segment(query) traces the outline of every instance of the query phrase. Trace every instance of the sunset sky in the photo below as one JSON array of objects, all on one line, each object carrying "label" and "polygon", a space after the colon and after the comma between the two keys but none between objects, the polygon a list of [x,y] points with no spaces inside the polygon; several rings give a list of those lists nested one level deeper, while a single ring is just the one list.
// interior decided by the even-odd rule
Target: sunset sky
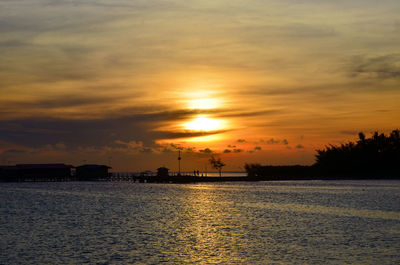
[{"label": "sunset sky", "polygon": [[182,166],[184,170],[203,169],[211,155],[219,156],[227,165],[223,170],[242,170],[245,162],[277,165],[314,163],[315,150],[329,144],[337,144],[356,139],[359,131],[369,134],[374,131],[387,132],[400,127],[400,0],[252,0],[246,1],[170,0],[1,0],[0,5],[0,164],[61,162],[76,165],[87,163],[110,164],[114,171],[154,170],[161,165],[177,171],[177,149],[182,148]]}]

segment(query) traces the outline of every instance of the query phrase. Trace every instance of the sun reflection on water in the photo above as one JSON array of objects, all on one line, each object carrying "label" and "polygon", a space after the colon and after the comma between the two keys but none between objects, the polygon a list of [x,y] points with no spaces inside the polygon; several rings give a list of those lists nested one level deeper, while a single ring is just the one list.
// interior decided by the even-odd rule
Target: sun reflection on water
[{"label": "sun reflection on water", "polygon": [[185,212],[188,213],[189,218],[182,228],[182,232],[185,237],[189,237],[192,243],[190,248],[186,249],[187,253],[193,260],[191,261],[204,262],[204,257],[207,257],[207,264],[215,264],[228,261],[231,264],[242,264],[246,262],[240,252],[242,248],[242,242],[232,242],[236,241],[231,229],[238,220],[235,212],[231,212],[227,204],[221,204],[221,200],[227,202],[227,198],[221,198],[221,193],[215,191],[211,188],[202,190],[201,185],[195,187],[189,188],[186,195],[188,196]]}]

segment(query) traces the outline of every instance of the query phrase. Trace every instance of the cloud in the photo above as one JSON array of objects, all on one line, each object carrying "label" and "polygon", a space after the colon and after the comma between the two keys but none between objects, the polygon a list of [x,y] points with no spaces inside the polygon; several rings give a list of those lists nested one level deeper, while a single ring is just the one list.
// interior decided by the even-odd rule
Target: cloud
[{"label": "cloud", "polygon": [[280,143],[284,145],[287,145],[288,143],[287,139],[279,140],[280,139],[271,138],[267,140],[261,139],[257,142],[255,142],[255,144],[259,144],[272,145],[280,144]]},{"label": "cloud", "polygon": [[280,140],[276,140],[273,138],[268,139],[270,140],[265,141],[265,144],[273,145],[274,144],[279,144],[280,142]]},{"label": "cloud", "polygon": [[[69,146],[82,146],[107,145],[116,141],[122,141],[119,143],[130,141],[142,142],[146,146],[153,144],[156,140],[163,139],[170,139],[205,136],[223,133],[228,130],[221,130],[205,132],[187,131],[162,131],[158,129],[161,123],[174,122],[192,117],[198,111],[188,110],[176,110],[168,111],[153,109],[139,108],[126,109],[124,113],[110,113],[108,117],[80,117],[80,119],[44,117],[34,117],[4,120],[0,120],[0,140],[7,142],[21,144],[25,146],[37,147],[46,144],[54,144],[63,142]],[[84,104],[85,100],[80,103]]]},{"label": "cloud", "polygon": [[295,146],[297,147],[295,148],[299,149],[303,149],[305,147],[301,144],[299,144]]},{"label": "cloud", "polygon": [[248,44],[252,43],[261,44],[265,44],[270,39],[270,47],[276,43],[271,43],[271,40],[278,41],[282,43],[290,43],[296,41],[319,41],[319,39],[331,39],[337,35],[335,28],[324,23],[314,24],[316,23],[294,23],[296,22],[288,23],[283,21],[278,25],[274,25],[266,22],[261,25],[254,24],[253,26],[248,26],[239,28],[242,42]]},{"label": "cloud", "polygon": [[182,132],[166,131],[156,131],[155,134],[156,135],[158,139],[168,139],[187,138],[196,137],[207,136],[212,135],[219,134],[229,131],[227,130],[218,130],[214,131],[193,131],[195,132],[187,131]]},{"label": "cloud", "polygon": [[314,25],[299,23],[294,23],[286,25],[285,25],[279,28],[281,33],[289,37],[296,38],[304,39],[307,38],[320,38],[333,37],[337,35],[336,31],[333,27],[326,25]]},{"label": "cloud", "polygon": [[[179,144],[172,143],[162,144],[157,143],[146,146],[143,142],[134,140],[125,142],[125,141],[116,140],[115,142],[116,146],[110,145],[105,147],[110,153],[117,152],[121,152],[134,154],[143,153],[153,153],[157,154],[164,153],[171,153],[175,152],[176,154],[180,149],[182,153],[194,153],[196,149],[195,147],[186,147]],[[204,150],[200,150],[200,152],[205,153],[212,151],[207,148]]]},{"label": "cloud", "polygon": [[251,153],[250,154],[257,152],[262,151],[262,147],[258,146],[255,146],[257,147],[253,147],[255,148],[251,150],[247,150],[247,153]]},{"label": "cloud", "polygon": [[253,117],[266,115],[277,114],[282,112],[282,110],[278,109],[269,109],[271,110],[266,110],[254,111],[250,112],[241,110],[232,110],[228,111],[224,110],[219,111],[216,116],[220,118],[230,118],[249,117]]},{"label": "cloud", "polygon": [[0,155],[4,157],[7,157],[8,155],[12,155],[11,156],[15,154],[23,154],[28,153],[28,151],[23,149],[10,149],[6,150],[2,153]]},{"label": "cloud", "polygon": [[237,142],[240,143],[244,143],[247,141],[244,139],[238,139]]},{"label": "cloud", "polygon": [[[225,1],[211,4],[207,1],[187,2],[156,0],[152,1],[100,0],[93,1],[5,0],[0,2],[0,140],[38,150],[49,144],[59,151],[63,150],[57,143],[63,143],[66,150],[75,150],[79,147],[98,152],[93,146],[106,147],[123,152],[172,152],[176,147],[156,145],[157,140],[195,137],[223,133],[227,131],[195,132],[175,129],[178,121],[184,123],[200,113],[225,121],[237,134],[228,134],[218,143],[210,143],[210,148],[234,143],[237,137],[229,140],[230,135],[240,135],[254,139],[264,138],[265,143],[248,143],[265,148],[264,144],[288,146],[287,136],[294,139],[293,133],[321,136],[313,139],[317,145],[324,139],[327,127],[341,132],[355,119],[364,128],[370,128],[370,122],[384,116],[382,127],[394,124],[398,99],[399,61],[398,46],[399,38],[398,7],[393,0],[385,6],[373,0],[335,1],[253,1],[251,5],[243,1]],[[197,89],[215,90],[224,108],[212,110],[184,110],[185,93]],[[383,106],[391,113],[374,113],[378,106]],[[272,131],[282,133],[271,140],[267,133]],[[374,93],[392,87],[391,93]],[[227,150],[237,149],[235,145],[230,145]],[[361,50],[365,55],[354,57]]]},{"label": "cloud", "polygon": [[179,150],[182,152],[189,153],[193,153],[196,151],[196,147],[186,147],[179,144],[171,143],[167,143],[169,144],[157,144],[157,146],[153,149],[155,149],[159,152],[167,153],[176,152]]},{"label": "cloud", "polygon": [[66,145],[62,142],[57,143],[55,144],[55,148],[60,149],[58,150],[62,150],[66,149]]},{"label": "cloud", "polygon": [[237,148],[233,149],[232,150],[230,149],[226,149],[222,152],[225,153],[233,153],[231,152],[236,153],[241,153],[245,151],[242,149]]},{"label": "cloud", "polygon": [[0,121],[0,139],[5,141],[24,145],[34,147],[42,146],[46,144],[55,144],[59,142],[63,142],[70,146],[82,146],[105,145],[112,143],[116,140],[125,141],[133,139],[149,143],[153,142],[154,138],[150,131],[152,127],[140,118],[137,120],[135,116],[131,117],[91,120],[77,120],[44,118],[36,118],[4,121]]},{"label": "cloud", "polygon": [[155,113],[157,114],[140,114],[121,117],[114,117],[99,119],[84,119],[80,120],[51,118],[37,118],[0,121],[0,140],[13,143],[21,144],[25,146],[37,147],[46,144],[54,144],[63,142],[69,146],[90,146],[99,145],[97,146],[107,145],[118,140],[122,142],[133,141],[140,141],[147,145],[151,144],[160,137],[166,137],[171,136],[169,132],[155,132],[153,128],[157,126],[157,121],[162,120],[164,116],[168,121],[169,114]]},{"label": "cloud", "polygon": [[[68,94],[46,97],[48,98],[42,98],[37,100],[20,102],[20,104],[31,109],[34,108],[42,108],[46,109],[59,108],[63,108],[83,106],[87,107],[91,105],[110,104],[117,104],[121,102],[125,97],[121,96],[111,95],[98,93],[93,95],[69,94]],[[134,96],[138,96],[138,94],[134,94]]]},{"label": "cloud", "polygon": [[173,149],[178,150],[182,150],[185,148],[183,147],[182,146],[178,144],[170,143],[169,146]]},{"label": "cloud", "polygon": [[[3,48],[10,48],[21,47],[26,45],[28,44],[23,41],[18,39],[10,39],[8,40],[0,41],[0,49]],[[0,24],[2,23],[0,20]]]},{"label": "cloud", "polygon": [[68,147],[65,144],[61,142],[54,144],[46,144],[35,148],[24,146],[20,146],[16,148],[5,147],[2,153],[0,149],[0,156],[4,161],[8,160],[18,164],[18,161],[21,161],[21,158],[27,158],[36,159],[39,157],[50,157],[55,158],[64,156],[68,154],[71,150],[66,148]]},{"label": "cloud", "polygon": [[210,148],[207,148],[199,150],[200,153],[210,154],[214,153]]},{"label": "cloud", "polygon": [[371,57],[361,56],[353,57],[350,66],[350,75],[353,77],[361,77],[370,78],[385,79],[400,78],[400,54],[390,54],[383,56]]},{"label": "cloud", "polygon": [[120,140],[116,140],[115,142],[116,144],[126,146],[128,148],[136,150],[138,149],[142,149],[144,146],[143,142],[139,141],[133,141],[125,142]]},{"label": "cloud", "polygon": [[153,153],[153,148],[147,147],[145,147],[139,150],[141,153]]}]

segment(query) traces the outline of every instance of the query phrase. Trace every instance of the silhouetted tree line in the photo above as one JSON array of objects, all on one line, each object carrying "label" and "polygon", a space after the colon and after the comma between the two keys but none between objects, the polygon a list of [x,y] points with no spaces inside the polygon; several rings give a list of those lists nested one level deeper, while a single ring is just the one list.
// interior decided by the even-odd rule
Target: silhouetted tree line
[{"label": "silhouetted tree line", "polygon": [[381,133],[375,132],[370,138],[366,138],[365,133],[359,132],[359,141],[338,145],[330,145],[321,150],[317,150],[316,159],[316,163],[311,166],[263,166],[259,164],[246,164],[245,168],[250,178],[274,180],[277,179],[302,179],[347,178],[400,178],[400,130],[394,130],[388,135]]},{"label": "silhouetted tree line", "polygon": [[333,145],[327,146],[322,150],[317,150],[315,167],[322,173],[329,175],[349,175],[361,177],[387,177],[399,175],[400,171],[400,130],[394,130],[388,135],[381,133],[375,132],[371,138],[366,138],[365,133],[359,132],[359,140],[355,142],[351,142],[337,146]]},{"label": "silhouetted tree line", "polygon": [[259,164],[245,164],[245,169],[248,175],[248,177],[254,180],[292,180],[309,179],[313,179],[315,176],[314,168],[310,166],[295,165],[287,166],[263,166]]}]

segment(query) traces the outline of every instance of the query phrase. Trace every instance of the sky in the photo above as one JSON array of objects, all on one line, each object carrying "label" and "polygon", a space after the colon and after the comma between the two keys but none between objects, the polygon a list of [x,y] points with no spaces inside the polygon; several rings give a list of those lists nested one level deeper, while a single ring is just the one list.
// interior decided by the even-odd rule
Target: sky
[{"label": "sky", "polygon": [[0,5],[0,164],[35,163],[66,163],[76,165],[91,163],[112,165],[114,171],[133,171],[154,170],[161,165],[177,171],[177,150],[182,150],[182,170],[205,169],[211,156],[220,157],[226,164],[225,170],[243,170],[245,162],[269,165],[313,164],[316,150],[330,144],[338,144],[356,140],[359,131],[369,134],[377,130],[386,133],[400,126],[400,0],[222,0],[218,1],[194,0],[1,0]]}]

